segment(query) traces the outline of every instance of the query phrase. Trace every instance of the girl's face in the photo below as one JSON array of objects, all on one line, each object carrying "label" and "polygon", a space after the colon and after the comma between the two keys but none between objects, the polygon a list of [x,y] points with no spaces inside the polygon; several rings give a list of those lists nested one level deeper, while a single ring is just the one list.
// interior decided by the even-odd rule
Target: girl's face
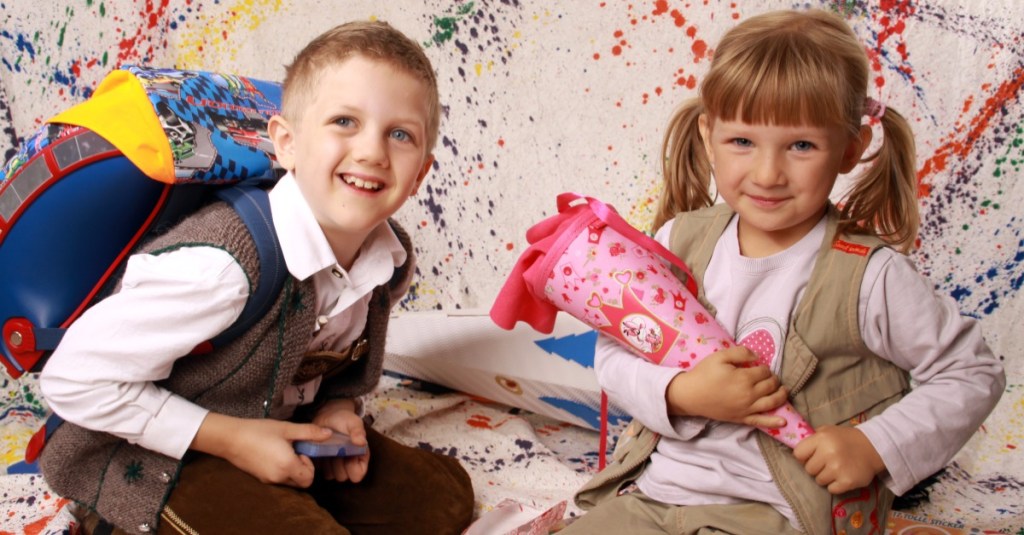
[{"label": "girl's face", "polygon": [[739,216],[739,241],[742,254],[749,257],[763,257],[782,251],[797,242],[811,230],[823,215],[838,174],[848,172],[855,167],[870,139],[871,131],[866,127],[862,128],[860,137],[852,136],[843,128],[811,126],[780,126],[772,124],[749,124],[741,121],[713,119],[703,114],[699,120],[699,127],[712,168],[718,193]]}]

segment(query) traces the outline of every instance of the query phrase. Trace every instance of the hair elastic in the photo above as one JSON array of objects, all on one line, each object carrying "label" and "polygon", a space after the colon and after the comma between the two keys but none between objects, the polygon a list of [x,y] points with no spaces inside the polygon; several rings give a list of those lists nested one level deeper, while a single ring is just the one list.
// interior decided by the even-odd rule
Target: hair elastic
[{"label": "hair elastic", "polygon": [[880,120],[883,116],[885,114],[886,108],[885,104],[871,97],[866,97],[864,105],[864,114],[870,117]]}]

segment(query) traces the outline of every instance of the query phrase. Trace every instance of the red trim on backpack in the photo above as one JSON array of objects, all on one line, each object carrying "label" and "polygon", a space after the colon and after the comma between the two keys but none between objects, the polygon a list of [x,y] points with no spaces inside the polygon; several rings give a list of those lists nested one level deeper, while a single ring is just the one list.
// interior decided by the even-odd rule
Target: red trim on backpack
[{"label": "red trim on backpack", "polygon": [[43,426],[32,436],[27,445],[25,451],[25,461],[30,464],[35,462],[38,458],[45,445],[47,430],[45,426]]},{"label": "red trim on backpack", "polygon": [[[90,165],[98,161],[118,156],[120,152],[115,148],[111,150],[80,159],[63,168],[59,165],[53,152],[58,146],[71,141],[83,133],[89,131],[81,127],[74,127],[57,140],[40,150],[33,158],[41,158],[51,176],[34,189],[30,195],[21,201],[19,205],[7,221],[0,217],[0,243],[6,237],[8,231],[20,217],[25,210],[54,183],[58,181],[65,176],[85,166]],[[15,170],[12,174],[12,179],[4,181],[0,186],[0,195],[14,183],[13,176],[23,171],[24,165]]]}]

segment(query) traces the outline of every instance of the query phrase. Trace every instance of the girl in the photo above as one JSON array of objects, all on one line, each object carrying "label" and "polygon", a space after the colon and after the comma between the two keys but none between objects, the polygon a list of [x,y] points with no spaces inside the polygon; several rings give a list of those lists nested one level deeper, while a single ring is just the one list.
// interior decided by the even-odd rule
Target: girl
[{"label": "girl", "polygon": [[[961,317],[952,298],[936,295],[903,254],[915,243],[919,221],[915,195],[914,144],[908,124],[899,113],[867,97],[868,61],[855,35],[839,16],[822,11],[783,11],[752,17],[724,35],[697,97],[673,116],[664,146],[666,187],[656,221],[657,239],[685,261],[703,285],[698,297],[737,340],[751,339],[775,352],[771,367],[747,365],[757,358],[742,346],[719,352],[686,373],[649,363],[602,336],[594,362],[600,383],[614,401],[630,410],[635,421],[621,436],[611,463],[576,495],[577,504],[588,511],[563,533],[841,533],[883,533],[891,500],[946,464],[986,418],[1002,394],[1006,378],[973,319]],[[817,431],[791,450],[750,426],[781,427],[780,418],[761,414],[789,400]],[[870,164],[837,208],[829,200],[838,175],[852,171],[862,160]],[[860,160],[873,136],[864,116],[881,122],[883,137],[877,153]],[[724,203],[713,204],[711,180]]]}]

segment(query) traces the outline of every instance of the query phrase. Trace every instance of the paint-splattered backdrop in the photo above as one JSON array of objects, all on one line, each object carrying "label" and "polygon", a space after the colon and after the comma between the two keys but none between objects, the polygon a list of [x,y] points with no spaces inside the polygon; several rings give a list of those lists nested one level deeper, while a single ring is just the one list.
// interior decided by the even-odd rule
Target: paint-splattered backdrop
[{"label": "paint-splattered backdrop", "polygon": [[232,72],[259,78],[281,79],[283,66],[308,39],[345,19],[385,19],[424,44],[439,73],[444,113],[436,166],[425,187],[399,217],[414,233],[420,254],[420,279],[405,307],[409,310],[486,308],[523,247],[526,227],[553,211],[555,194],[572,189],[612,202],[637,226],[648,228],[658,190],[658,149],[666,120],[674,106],[694,93],[720,35],[736,21],[765,10],[809,5],[842,12],[863,40],[873,63],[872,95],[907,115],[916,129],[923,228],[916,260],[940,291],[956,297],[965,313],[982,318],[991,347],[1006,363],[1010,386],[999,408],[957,463],[972,475],[991,474],[992,486],[1022,486],[1024,463],[1013,451],[1024,444],[1023,346],[1024,219],[1021,163],[1024,158],[1021,89],[1024,79],[1024,13],[1018,0],[739,2],[661,0],[544,2],[533,0],[420,1],[310,0],[0,0],[0,157],[5,158],[50,115],[85,98],[106,72],[125,63]]}]

